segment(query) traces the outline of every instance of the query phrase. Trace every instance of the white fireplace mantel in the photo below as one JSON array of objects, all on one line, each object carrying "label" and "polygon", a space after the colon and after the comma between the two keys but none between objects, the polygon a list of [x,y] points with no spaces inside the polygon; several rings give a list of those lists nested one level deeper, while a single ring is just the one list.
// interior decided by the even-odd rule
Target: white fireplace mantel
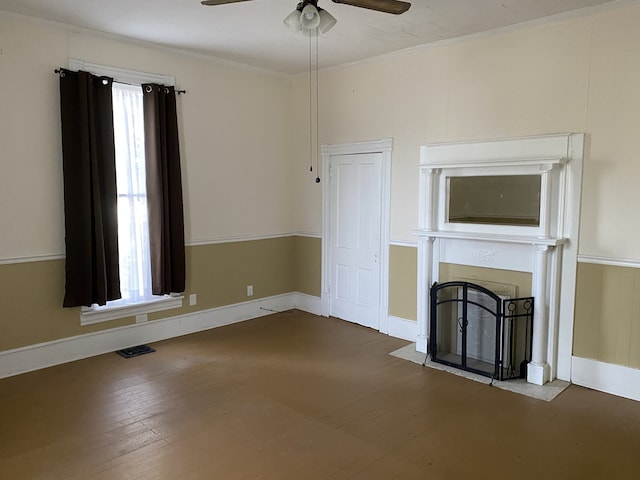
[{"label": "white fireplace mantel", "polygon": [[[429,338],[429,287],[439,280],[439,266],[441,262],[532,273],[532,290],[535,301],[532,358],[528,368],[528,381],[540,385],[556,377],[570,380],[578,228],[584,134],[562,134],[488,141],[425,145],[421,149],[418,229],[413,232],[418,238],[418,334],[416,345],[417,351],[426,352]],[[446,210],[448,199],[447,178],[454,176],[508,175],[540,175],[540,209],[538,226],[491,225],[448,222]]]},{"label": "white fireplace mantel", "polygon": [[519,244],[536,244],[552,246],[554,247],[568,242],[566,238],[548,238],[524,235],[511,235],[483,233],[447,231],[419,229],[412,232],[415,236],[423,237],[456,239],[479,240],[477,241],[495,242]]}]

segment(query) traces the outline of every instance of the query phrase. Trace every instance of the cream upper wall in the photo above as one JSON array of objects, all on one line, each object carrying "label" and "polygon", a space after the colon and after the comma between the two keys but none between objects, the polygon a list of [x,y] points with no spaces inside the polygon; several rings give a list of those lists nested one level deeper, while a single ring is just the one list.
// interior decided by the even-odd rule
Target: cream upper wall
[{"label": "cream upper wall", "polygon": [[[320,143],[335,144],[392,137],[394,141],[392,179],[391,240],[416,241],[411,232],[417,224],[419,146],[427,143],[534,135],[563,132],[586,132],[591,145],[591,157],[586,160],[579,250],[581,254],[640,260],[640,248],[634,240],[640,233],[640,223],[629,206],[640,204],[640,189],[634,184],[639,177],[640,105],[640,5],[634,4],[586,16],[477,36],[450,43],[426,47],[321,72]],[[321,231],[321,219],[318,189],[304,188],[297,191],[296,228],[307,231]],[[308,78],[301,76],[296,78],[294,90],[298,119],[308,115]],[[300,127],[294,145],[294,158],[303,157],[307,147],[307,122],[295,122]]]},{"label": "cream upper wall", "polygon": [[634,260],[640,260],[640,215],[637,207],[640,203],[640,189],[637,184],[640,177],[640,6],[618,10],[593,18],[593,49],[591,67],[589,105],[587,113],[587,131],[592,132],[590,161],[585,164],[583,191],[581,238],[580,253]]},{"label": "cream upper wall", "polygon": [[58,83],[52,69],[65,60],[67,48],[66,33],[58,29],[44,28],[40,25],[0,13],[0,119],[0,163],[2,170],[0,177],[0,223],[1,227],[0,246],[0,259],[23,256],[59,254],[63,252],[63,218],[61,143]]},{"label": "cream upper wall", "polygon": [[[585,164],[580,254],[640,260],[636,239],[640,225],[630,208],[640,200],[635,181],[639,174],[640,72],[640,7],[637,3],[583,17],[478,36],[446,44],[418,48],[406,52],[321,72],[319,142],[332,144],[392,137],[394,141],[392,184],[391,238],[412,243],[417,214],[419,146],[425,143],[563,132],[587,132],[592,154]],[[51,70],[75,56],[96,63],[176,75],[178,86],[190,91],[178,101],[181,125],[187,242],[203,242],[237,236],[321,231],[321,188],[309,172],[308,78],[304,75],[291,78],[157,47],[134,43],[0,12],[0,139],[3,174],[0,179],[2,235],[0,239],[0,259],[38,255],[60,254],[64,251],[58,83]]]},{"label": "cream upper wall", "polygon": [[290,233],[293,229],[293,209],[291,199],[291,79],[281,75],[158,47],[133,43],[12,14],[0,13],[0,142],[3,173],[0,177],[0,223],[3,227],[0,242],[0,260],[41,255],[56,255],[64,252],[62,180],[58,80],[52,69],[67,64],[69,58],[80,58],[93,63],[175,76],[177,87],[187,89],[188,93],[178,98],[179,122],[185,202],[186,242],[204,242],[232,237]]}]

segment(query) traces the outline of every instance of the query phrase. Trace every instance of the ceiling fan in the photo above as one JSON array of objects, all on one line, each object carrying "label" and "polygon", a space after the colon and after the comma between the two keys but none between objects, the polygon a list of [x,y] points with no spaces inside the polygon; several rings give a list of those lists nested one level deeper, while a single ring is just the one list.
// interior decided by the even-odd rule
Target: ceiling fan
[{"label": "ceiling fan", "polygon": [[[332,0],[333,3],[344,4],[391,14],[399,15],[405,12],[410,8],[411,4],[408,2],[397,0]],[[249,1],[251,0],[202,0],[201,5],[212,6],[240,2]],[[302,0],[298,5],[297,10],[302,11],[306,5],[311,5],[317,8],[317,0]]]}]

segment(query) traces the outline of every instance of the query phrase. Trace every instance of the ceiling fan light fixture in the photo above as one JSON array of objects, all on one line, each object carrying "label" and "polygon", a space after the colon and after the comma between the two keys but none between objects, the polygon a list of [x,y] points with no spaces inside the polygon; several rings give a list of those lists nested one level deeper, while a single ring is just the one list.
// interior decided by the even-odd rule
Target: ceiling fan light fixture
[{"label": "ceiling fan light fixture", "polygon": [[310,3],[300,2],[297,8],[288,15],[283,21],[286,27],[295,33],[301,33],[306,36],[316,36],[320,34],[328,32],[338,21],[329,12]]},{"label": "ceiling fan light fixture", "polygon": [[288,29],[296,33],[300,33],[302,30],[301,19],[301,15],[300,11],[296,9],[287,16],[283,21],[283,22]]},{"label": "ceiling fan light fixture", "polygon": [[300,22],[303,29],[308,30],[313,30],[319,27],[320,22],[320,18],[318,10],[314,5],[306,4],[302,10],[300,17]]},{"label": "ceiling fan light fixture", "polygon": [[320,34],[325,33],[329,31],[335,25],[337,21],[335,17],[333,17],[330,13],[323,9],[319,9],[319,16],[320,20],[317,29]]}]

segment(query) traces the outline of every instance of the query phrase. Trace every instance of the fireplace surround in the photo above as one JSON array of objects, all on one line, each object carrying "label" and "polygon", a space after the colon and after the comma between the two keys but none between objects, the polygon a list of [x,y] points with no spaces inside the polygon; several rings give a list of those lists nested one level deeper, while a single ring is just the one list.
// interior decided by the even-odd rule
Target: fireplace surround
[{"label": "fireplace surround", "polygon": [[[418,229],[414,232],[418,239],[418,332],[416,350],[426,353],[430,338],[430,305],[429,290],[432,284],[440,281],[440,262],[531,273],[535,320],[532,333],[531,359],[527,366],[527,381],[540,385],[555,378],[570,380],[578,232],[584,134],[558,134],[541,136],[425,145],[421,146]],[[456,216],[450,216],[452,178],[477,177],[515,177],[519,176],[539,178],[539,189],[534,221],[476,221],[477,211],[464,221],[456,221]],[[489,208],[486,218],[496,216]],[[505,217],[514,216],[507,210]]]}]

